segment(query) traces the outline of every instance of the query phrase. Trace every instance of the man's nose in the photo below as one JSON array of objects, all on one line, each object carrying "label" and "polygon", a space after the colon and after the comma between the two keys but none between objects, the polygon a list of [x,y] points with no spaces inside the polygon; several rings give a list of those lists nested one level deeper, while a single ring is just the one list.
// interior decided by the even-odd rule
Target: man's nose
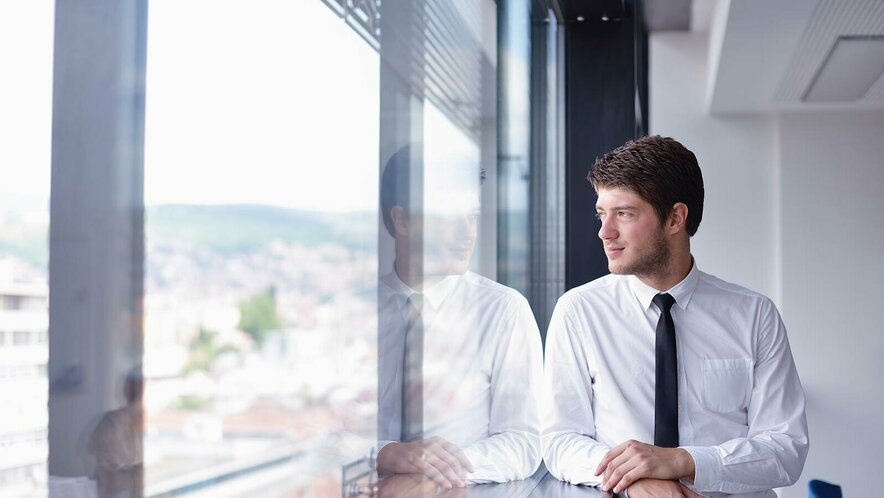
[{"label": "man's nose", "polygon": [[611,222],[604,218],[601,222],[601,227],[598,233],[599,238],[603,240],[612,239],[617,238],[617,232],[612,225]]},{"label": "man's nose", "polygon": [[451,221],[452,226],[457,234],[468,234],[472,231],[475,226],[475,221],[471,215],[463,215],[454,217]]}]

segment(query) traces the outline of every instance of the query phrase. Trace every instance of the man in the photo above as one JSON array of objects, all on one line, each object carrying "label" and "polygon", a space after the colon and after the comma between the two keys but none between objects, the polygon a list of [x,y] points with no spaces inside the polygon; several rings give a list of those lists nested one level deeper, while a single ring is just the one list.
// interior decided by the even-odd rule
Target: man
[{"label": "man", "polygon": [[[518,292],[467,270],[477,239],[479,208],[479,162],[464,155],[431,149],[425,155],[419,144],[401,149],[389,161],[382,176],[381,201],[385,226],[394,239],[395,259],[392,272],[382,277],[379,287],[379,403],[378,428],[380,447],[377,459],[379,474],[424,474],[443,488],[462,487],[469,483],[502,482],[529,477],[541,463],[538,394],[542,377],[542,356],[539,332],[527,301]],[[417,181],[411,165],[422,160],[422,181]]]},{"label": "man", "polygon": [[634,140],[598,159],[587,177],[598,195],[597,214],[610,274],[567,292],[557,303],[547,336],[545,374],[547,399],[542,437],[546,464],[552,474],[567,482],[597,486],[616,493],[626,491],[630,498],[738,494],[773,497],[772,488],[793,484],[801,473],[808,448],[804,395],[779,313],[769,298],[699,271],[690,250],[690,237],[696,233],[702,217],[704,190],[701,172],[694,155],[674,139],[655,136]]}]

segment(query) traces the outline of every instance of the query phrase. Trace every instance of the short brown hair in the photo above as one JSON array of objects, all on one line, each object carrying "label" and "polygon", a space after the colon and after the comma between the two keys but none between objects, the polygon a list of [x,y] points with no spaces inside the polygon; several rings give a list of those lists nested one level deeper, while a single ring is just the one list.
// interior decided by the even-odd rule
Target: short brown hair
[{"label": "short brown hair", "polygon": [[647,136],[626,143],[596,160],[586,178],[597,192],[600,188],[622,188],[633,192],[652,205],[661,221],[665,222],[675,203],[682,202],[688,207],[688,217],[686,223],[686,230],[689,236],[693,236],[698,229],[702,216],[704,197],[704,190],[702,174],[694,154],[677,141],[669,137]]}]

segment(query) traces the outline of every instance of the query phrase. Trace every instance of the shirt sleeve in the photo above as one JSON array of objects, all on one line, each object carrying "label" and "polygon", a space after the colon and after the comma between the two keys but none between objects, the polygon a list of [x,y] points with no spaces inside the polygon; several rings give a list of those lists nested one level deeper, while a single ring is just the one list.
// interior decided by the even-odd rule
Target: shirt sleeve
[{"label": "shirt sleeve", "polygon": [[794,484],[802,472],[809,445],[809,440],[805,412],[805,397],[792,356],[784,325],[773,303],[766,299],[759,312],[756,338],[756,358],[753,374],[753,385],[747,413],[748,433],[746,437],[733,439],[716,446],[688,446],[684,447],[693,457],[695,464],[695,477],[691,485],[701,493],[751,493]]},{"label": "shirt sleeve", "polygon": [[527,478],[539,467],[541,460],[540,441],[539,396],[542,380],[542,349],[539,331],[529,305],[520,295],[514,302],[515,306],[508,320],[503,321],[504,326],[502,336],[495,350],[491,377],[491,399],[489,423],[489,437],[468,446],[463,451],[476,470],[468,476],[468,482],[475,483],[504,482]]},{"label": "shirt sleeve", "polygon": [[579,330],[569,317],[573,312],[566,294],[558,302],[553,313],[546,340],[546,353],[544,375],[542,444],[545,463],[550,473],[560,480],[574,484],[600,485],[602,477],[594,475],[596,468],[610,448],[596,439],[595,425],[592,407],[592,382],[587,359],[585,338],[589,331]]}]

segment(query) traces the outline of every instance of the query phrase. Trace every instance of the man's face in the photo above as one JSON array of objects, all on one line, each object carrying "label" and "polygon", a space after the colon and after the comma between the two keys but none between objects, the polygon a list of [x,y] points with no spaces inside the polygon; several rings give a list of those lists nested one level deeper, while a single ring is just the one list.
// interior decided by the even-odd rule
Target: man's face
[{"label": "man's face", "polygon": [[449,192],[444,202],[437,204],[431,201],[424,219],[424,270],[427,275],[459,274],[467,271],[477,239],[479,212],[478,193]]},{"label": "man's face", "polygon": [[612,187],[598,189],[597,216],[602,223],[598,236],[602,239],[609,266],[609,271],[616,274],[632,274],[638,276],[653,276],[664,272],[669,263],[671,252],[664,228],[652,206],[635,193],[625,189]]}]

